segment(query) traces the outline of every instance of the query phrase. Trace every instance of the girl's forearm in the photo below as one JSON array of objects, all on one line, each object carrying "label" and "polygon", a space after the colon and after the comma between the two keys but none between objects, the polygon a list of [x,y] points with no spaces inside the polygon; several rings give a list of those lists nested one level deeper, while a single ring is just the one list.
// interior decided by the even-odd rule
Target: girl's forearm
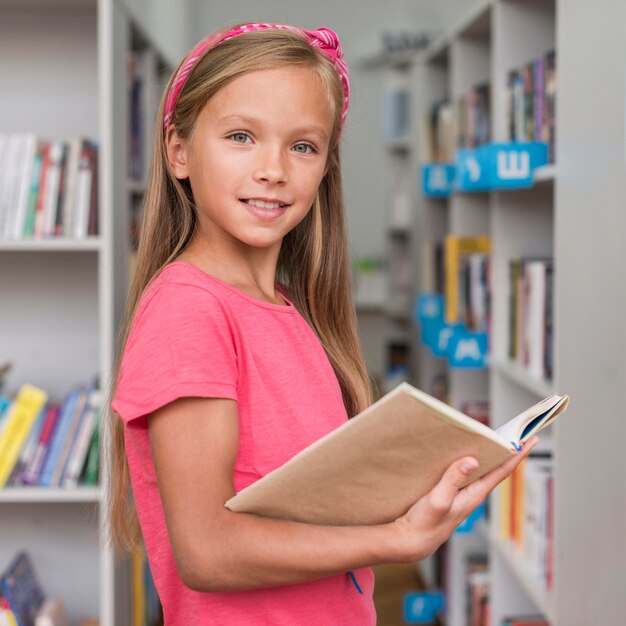
[{"label": "girl's forearm", "polygon": [[342,527],[313,525],[265,518],[239,513],[225,512],[223,520],[215,530],[209,530],[210,538],[200,550],[197,545],[190,549],[180,566],[182,579],[189,587],[201,591],[228,591],[287,585],[313,580],[354,569],[386,562],[398,562],[406,559],[398,545],[399,535],[392,524],[372,526]]}]

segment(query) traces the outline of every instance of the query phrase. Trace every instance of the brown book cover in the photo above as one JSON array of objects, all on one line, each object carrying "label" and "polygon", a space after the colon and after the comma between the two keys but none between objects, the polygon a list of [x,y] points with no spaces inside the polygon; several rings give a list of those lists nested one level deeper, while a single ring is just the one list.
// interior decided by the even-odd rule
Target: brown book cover
[{"label": "brown book cover", "polygon": [[318,524],[341,525],[375,524],[389,522],[404,514],[412,504],[432,489],[452,462],[466,455],[477,457],[480,468],[468,479],[468,483],[498,466],[515,454],[520,445],[554,420],[567,407],[568,397],[553,395],[531,407],[496,431],[406,383],[402,383],[367,409],[298,454],[286,463],[226,501],[226,507],[233,511]]}]

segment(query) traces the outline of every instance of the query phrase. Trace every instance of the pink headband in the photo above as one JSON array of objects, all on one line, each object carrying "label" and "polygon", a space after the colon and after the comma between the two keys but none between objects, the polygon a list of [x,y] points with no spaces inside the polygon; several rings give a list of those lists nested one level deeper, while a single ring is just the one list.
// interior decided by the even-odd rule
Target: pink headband
[{"label": "pink headband", "polygon": [[269,29],[287,30],[299,34],[312,46],[318,48],[332,60],[343,85],[344,97],[341,120],[341,127],[343,128],[347,114],[350,93],[348,68],[343,60],[343,50],[335,32],[327,28],[319,28],[312,31],[302,30],[294,26],[265,23],[253,23],[239,26],[226,32],[219,32],[211,35],[198,43],[187,56],[181,65],[167,95],[166,105],[164,115],[164,133],[172,121],[175,107],[186,80],[198,60],[209,50],[221,43],[238,35],[248,32]]}]

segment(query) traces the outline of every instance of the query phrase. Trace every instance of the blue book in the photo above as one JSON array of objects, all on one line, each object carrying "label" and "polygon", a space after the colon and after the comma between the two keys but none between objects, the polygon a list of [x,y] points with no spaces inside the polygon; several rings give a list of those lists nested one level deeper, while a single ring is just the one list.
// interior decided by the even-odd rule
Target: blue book
[{"label": "blue book", "polygon": [[49,451],[44,464],[39,483],[42,487],[51,485],[56,465],[72,422],[75,406],[80,394],[79,389],[72,389],[65,397],[62,410],[52,439],[50,443]]},{"label": "blue book", "polygon": [[35,617],[45,598],[44,594],[36,578],[29,556],[24,552],[19,552],[0,579],[0,593],[5,597],[14,613],[19,626],[32,626],[35,622]]}]

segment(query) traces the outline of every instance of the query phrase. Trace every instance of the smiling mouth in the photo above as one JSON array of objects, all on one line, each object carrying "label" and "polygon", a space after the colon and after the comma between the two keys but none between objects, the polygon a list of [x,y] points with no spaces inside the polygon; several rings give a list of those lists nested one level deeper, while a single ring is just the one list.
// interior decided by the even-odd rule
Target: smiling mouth
[{"label": "smiling mouth", "polygon": [[281,209],[290,206],[290,205],[286,203],[276,202],[267,202],[258,200],[250,199],[242,199],[240,200],[250,206],[261,209],[271,210],[276,209]]}]

